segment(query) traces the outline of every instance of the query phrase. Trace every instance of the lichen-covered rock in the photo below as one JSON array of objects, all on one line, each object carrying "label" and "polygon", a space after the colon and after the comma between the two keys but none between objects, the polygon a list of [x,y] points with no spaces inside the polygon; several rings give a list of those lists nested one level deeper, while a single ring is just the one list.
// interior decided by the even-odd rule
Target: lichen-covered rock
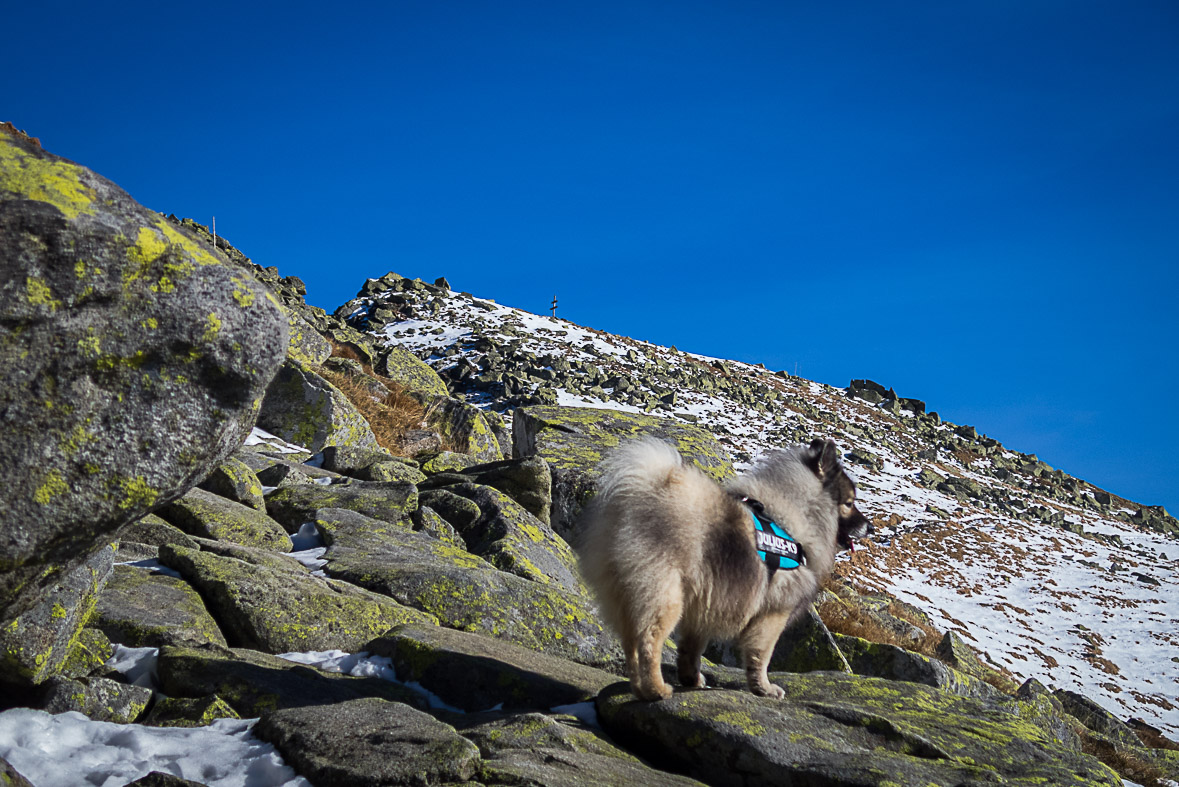
[{"label": "lichen-covered rock", "polygon": [[0,787],[32,787],[34,786],[10,765],[4,758],[0,757]]},{"label": "lichen-covered rock", "polygon": [[674,444],[684,457],[714,479],[723,482],[734,475],[731,460],[723,447],[709,434],[702,429],[666,419],[613,410],[548,406],[516,408],[513,420],[514,456],[519,457],[538,455],[548,462],[552,476],[552,526],[556,532],[570,542],[576,541],[574,526],[581,509],[596,490],[598,467],[604,457],[625,440],[646,436],[662,439]]},{"label": "lichen-covered rock", "polygon": [[225,645],[226,641],[198,593],[187,583],[174,577],[129,566],[115,566],[112,576],[100,593],[89,624],[102,631],[112,642],[131,647],[160,647],[164,645],[182,645],[195,646],[208,642]]},{"label": "lichen-covered rock", "polygon": [[[194,540],[181,530],[155,514],[149,514],[118,529],[115,535],[119,540],[158,547],[167,544],[173,544],[193,548],[197,548]],[[119,557],[120,561],[127,560],[120,548]]]},{"label": "lichen-covered rock", "polygon": [[1053,697],[1060,702],[1064,710],[1079,721],[1087,728],[1102,735],[1118,747],[1140,747],[1143,743],[1130,727],[1085,695],[1069,690],[1059,689],[1053,692]]},{"label": "lichen-covered rock", "polygon": [[327,446],[340,445],[376,449],[378,444],[367,421],[339,389],[306,366],[289,358],[282,366],[267,390],[257,421],[258,426],[280,438],[317,452]]},{"label": "lichen-covered rock", "polygon": [[432,460],[424,465],[431,467],[431,477],[424,483],[419,483],[419,488],[440,488],[466,480],[502,491],[522,506],[531,514],[547,525],[551,524],[551,475],[547,462],[538,455],[519,459],[511,459],[444,470]]},{"label": "lichen-covered rock", "polygon": [[169,697],[200,698],[216,695],[226,702],[243,718],[259,717],[264,712],[286,707],[325,706],[365,697],[375,697],[406,703],[418,708],[426,706],[422,695],[378,677],[353,677],[324,672],[270,655],[246,649],[225,649],[214,646],[191,648],[168,646],[160,649],[157,668],[162,692]]},{"label": "lichen-covered rock", "polygon": [[144,725],[162,727],[182,727],[186,728],[207,726],[218,719],[225,718],[236,719],[241,717],[232,707],[218,696],[214,694],[206,697],[195,698],[159,697],[147,715],[141,721]]},{"label": "lichen-covered rock", "polygon": [[413,526],[413,530],[425,533],[450,546],[460,549],[466,549],[465,542],[454,527],[427,505],[422,505],[412,513],[410,518]]},{"label": "lichen-covered rock", "polygon": [[264,513],[255,509],[195,487],[179,499],[159,509],[157,513],[165,520],[191,536],[231,542],[247,546],[266,548],[282,552],[291,551],[291,541],[283,527]]},{"label": "lichen-covered rock", "polygon": [[386,450],[346,446],[329,446],[323,450],[323,458],[322,467],[327,470],[346,475],[352,475],[356,472],[376,462],[391,459],[390,454]]},{"label": "lichen-covered rock", "polygon": [[65,574],[108,544],[115,529],[183,493],[237,448],[251,428],[263,393],[285,354],[287,325],[272,294],[191,234],[135,202],[117,186],[85,168],[45,152],[29,140],[0,129],[0,399],[5,447],[0,463],[5,481],[0,503],[0,618],[7,622],[34,604]]},{"label": "lichen-covered rock", "polygon": [[835,641],[854,673],[858,675],[919,683],[939,688],[943,691],[960,696],[987,699],[1001,694],[998,690],[979,679],[956,670],[935,659],[888,644],[871,642],[861,638],[835,634]]},{"label": "lichen-covered rock", "polygon": [[824,672],[770,676],[786,693],[783,699],[760,698],[743,691],[681,691],[660,702],[637,701],[623,682],[600,693],[596,706],[604,728],[616,739],[642,748],[647,754],[674,763],[693,776],[714,785],[820,784],[835,787],[862,787],[868,785],[992,785],[996,784],[1119,785],[1118,775],[1093,758],[1062,746],[1041,730],[1010,711],[1011,702],[990,702],[952,695],[925,685]]},{"label": "lichen-covered rock", "polygon": [[126,724],[137,721],[143,714],[153,697],[152,689],[127,684],[100,677],[86,677],[71,679],[58,676],[48,682],[41,708],[52,714],[73,711],[83,713],[92,720]]},{"label": "lichen-covered rock", "polygon": [[468,483],[448,487],[444,490],[474,503],[479,513],[476,518],[462,525],[453,522],[463,538],[469,551],[484,558],[497,568],[537,582],[553,584],[578,594],[588,594],[578,572],[577,559],[569,545],[548,526],[535,517],[505,493],[491,487]]},{"label": "lichen-covered rock", "polygon": [[406,517],[418,507],[418,494],[415,485],[404,482],[354,482],[344,484],[320,485],[297,485],[281,488],[267,497],[267,508],[271,516],[291,532],[296,532],[303,523],[315,520],[315,512],[320,509],[345,509],[387,522],[396,522]]},{"label": "lichen-covered rock", "polygon": [[374,698],[355,700],[324,707],[289,708],[265,714],[252,731],[255,736],[274,745],[287,763],[313,784],[336,787],[391,787],[395,785],[455,784],[471,780],[478,772],[480,759],[477,747],[457,734],[453,728],[410,706]]},{"label": "lichen-covered rock", "polygon": [[318,366],[328,359],[331,355],[332,350],[329,342],[305,320],[283,303],[283,310],[288,322],[289,343],[287,348],[288,356],[292,359],[307,366]]},{"label": "lichen-covered rock", "polygon": [[365,644],[364,651],[391,658],[399,680],[417,682],[440,697],[448,704],[466,711],[480,711],[500,705],[507,710],[542,709],[589,700],[605,687],[617,681],[616,675],[486,636],[446,628],[406,625],[395,628],[382,637]]},{"label": "lichen-covered rock", "polygon": [[1019,702],[1018,711],[1020,717],[1037,725],[1053,738],[1069,748],[1077,751],[1081,751],[1081,740],[1075,729],[1076,720],[1067,713],[1062,704],[1048,689],[1035,679],[1029,679],[1017,689],[1014,695]]},{"label": "lichen-covered rock", "polygon": [[496,569],[479,557],[447,545],[428,535],[345,511],[320,510],[316,522],[328,544],[326,574],[393,597],[398,602],[432,614],[445,626],[508,640],[525,647],[594,666],[617,665],[621,655],[616,641],[603,627],[588,598],[554,586],[532,582]]},{"label": "lichen-covered rock", "polygon": [[114,649],[109,639],[104,633],[88,624],[80,631],[71,644],[71,648],[60,670],[60,675],[72,678],[87,676],[99,670],[113,656]]},{"label": "lichen-covered rock", "polygon": [[520,784],[550,787],[583,787],[591,784],[600,787],[631,787],[635,785],[658,787],[700,787],[701,783],[688,778],[656,770],[590,732],[572,727],[555,718],[537,713],[528,713],[460,729],[463,736],[477,745],[484,759],[481,770],[481,780],[486,784]]},{"label": "lichen-covered rock", "polygon": [[408,609],[388,598],[347,584],[311,576],[306,570],[290,571],[177,547],[162,547],[160,561],[177,571],[198,590],[221,626],[226,638],[232,645],[272,653],[336,649],[354,651],[365,642],[402,623],[415,622],[435,623],[436,619],[415,609]]},{"label": "lichen-covered rock", "polygon": [[199,484],[200,488],[216,495],[247,506],[259,511],[265,510],[262,486],[254,472],[249,466],[235,457],[230,457],[217,468]]},{"label": "lichen-covered rock", "polygon": [[1005,685],[1008,693],[1014,692],[1017,688],[1017,684],[1006,677],[998,670],[984,663],[977,654],[956,632],[946,631],[936,650],[938,658],[958,671],[992,684]]},{"label": "lichen-covered rock", "polygon": [[[807,672],[819,670],[832,670],[851,674],[852,669],[837,645],[833,636],[814,609],[810,607],[806,614],[781,634],[771,656],[769,670],[779,672]],[[732,667],[744,667],[744,661],[733,642],[712,643],[704,653],[707,658],[717,663]]]},{"label": "lichen-covered rock", "polygon": [[409,351],[396,345],[390,345],[383,351],[375,367],[377,372],[399,384],[407,391],[425,397],[448,397],[447,387],[435,370]]},{"label": "lichen-covered rock", "polygon": [[427,401],[427,424],[441,435],[443,443],[456,452],[468,454],[477,462],[485,463],[503,459],[502,450],[482,410],[461,400],[444,397],[439,397]]},{"label": "lichen-covered rock", "polygon": [[456,453],[448,451],[442,451],[426,457],[422,457],[421,468],[426,475],[431,476],[440,473],[463,473],[466,468],[478,463],[473,458],[466,454]]},{"label": "lichen-covered rock", "polygon": [[41,601],[0,629],[0,688],[7,684],[10,689],[20,691],[42,683],[61,672],[73,646],[94,606],[100,592],[112,572],[115,550],[108,546],[68,573],[57,577],[57,582],[44,593]]}]

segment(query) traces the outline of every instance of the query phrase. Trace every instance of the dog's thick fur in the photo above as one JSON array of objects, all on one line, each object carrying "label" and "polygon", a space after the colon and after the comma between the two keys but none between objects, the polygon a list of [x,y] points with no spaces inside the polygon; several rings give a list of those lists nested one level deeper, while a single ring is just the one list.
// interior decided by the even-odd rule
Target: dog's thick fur
[{"label": "dog's thick fur", "polygon": [[[869,532],[868,520],[855,508],[855,485],[840,466],[838,449],[830,440],[772,452],[723,489],[661,440],[641,439],[623,446],[605,461],[598,492],[583,513],[579,551],[583,574],[598,596],[605,619],[620,634],[633,693],[646,700],[664,699],[672,693],[661,677],[660,664],[664,641],[679,624],[677,675],[685,687],[704,687],[700,656],[711,639],[736,639],[743,655],[749,688],[755,695],[781,697],[784,690],[769,683],[765,672],[779,634],[813,601],[839,550]],[[807,566],[770,573],[756,551],[752,514],[742,498],[760,501],[767,516],[787,531],[807,551]]]}]

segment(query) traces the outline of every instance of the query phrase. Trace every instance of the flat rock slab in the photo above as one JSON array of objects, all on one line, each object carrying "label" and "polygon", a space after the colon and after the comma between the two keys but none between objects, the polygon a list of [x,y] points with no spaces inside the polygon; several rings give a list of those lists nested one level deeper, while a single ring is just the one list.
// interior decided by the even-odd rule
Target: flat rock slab
[{"label": "flat rock slab", "polygon": [[284,709],[265,714],[253,729],[255,736],[274,745],[288,764],[318,787],[392,787],[396,785],[424,785],[466,782],[478,774],[480,759],[478,747],[457,734],[453,728],[407,705],[376,699],[360,699],[329,706]]},{"label": "flat rock slab", "polygon": [[159,516],[191,536],[235,543],[247,546],[267,548],[282,552],[291,551],[290,537],[281,525],[262,512],[250,507],[199,488],[193,488],[182,497],[157,511]]},{"label": "flat rock slab", "polygon": [[486,784],[509,784],[542,785],[546,787],[583,787],[588,784],[606,787],[659,786],[698,787],[701,782],[653,769],[589,731],[576,728],[547,715],[528,713],[460,729],[462,735],[477,745],[484,759],[480,779]]},{"label": "flat rock slab", "polygon": [[227,640],[233,645],[273,653],[337,649],[353,651],[369,640],[402,623],[413,622],[435,623],[435,619],[415,609],[406,608],[387,597],[346,584],[312,576],[300,566],[301,571],[288,571],[194,550],[165,546],[160,551],[161,562],[177,571],[198,590],[220,624]]},{"label": "flat rock slab", "polygon": [[438,627],[404,625],[367,644],[364,649],[373,654],[391,658],[399,679],[407,682],[416,681],[451,705],[467,711],[480,711],[499,705],[508,710],[525,709],[547,710],[552,707],[590,700],[603,688],[618,681],[615,675],[487,636]]},{"label": "flat rock slab", "polygon": [[592,666],[617,665],[622,655],[614,637],[605,630],[588,598],[553,586],[532,582],[498,570],[477,556],[447,545],[432,536],[367,518],[350,511],[321,510],[315,522],[330,545],[324,556],[327,574],[392,597],[402,604],[433,614],[443,626],[483,634]]},{"label": "flat rock slab", "polygon": [[130,566],[118,565],[100,594],[89,625],[102,631],[112,642],[131,647],[160,647],[166,645],[198,645],[209,642],[225,646],[226,641],[198,593],[184,580]]},{"label": "flat rock slab", "polygon": [[256,651],[205,646],[200,648],[185,648],[168,646],[160,649],[157,668],[162,692],[169,697],[200,699],[216,695],[243,718],[257,717],[271,710],[295,707],[331,705],[361,698],[375,697],[423,708],[427,705],[421,695],[389,681],[374,677],[354,677],[325,672]]},{"label": "flat rock slab", "polygon": [[652,703],[636,700],[623,682],[607,689],[598,697],[598,714],[606,730],[616,739],[713,785],[823,784],[832,787],[862,787],[887,784],[912,785],[1119,785],[1119,777],[1096,759],[1064,747],[1039,728],[993,703],[950,695],[927,686],[825,672],[773,677],[787,691],[784,700],[753,697],[752,693],[714,689],[677,692],[667,700]]},{"label": "flat rock slab", "polygon": [[552,475],[552,526],[557,533],[572,543],[576,540],[575,524],[582,508],[596,490],[601,460],[624,441],[646,436],[665,440],[675,445],[682,455],[715,480],[723,481],[735,475],[728,453],[711,434],[700,428],[667,419],[616,410],[551,406],[533,406],[515,409],[513,419],[514,454],[518,457],[539,456],[548,462]]},{"label": "flat rock slab", "polygon": [[314,485],[294,485],[281,488],[270,494],[267,499],[268,513],[290,532],[297,532],[302,523],[315,521],[315,512],[320,509],[345,509],[376,519],[388,522],[396,522],[406,517],[418,507],[418,494],[415,485],[404,482],[369,482],[354,481],[326,486]]}]

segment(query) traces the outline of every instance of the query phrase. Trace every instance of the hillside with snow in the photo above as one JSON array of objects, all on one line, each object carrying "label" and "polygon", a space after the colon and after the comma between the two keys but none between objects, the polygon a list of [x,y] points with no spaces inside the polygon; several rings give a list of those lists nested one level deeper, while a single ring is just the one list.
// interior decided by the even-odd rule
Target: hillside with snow
[{"label": "hillside with snow", "polygon": [[367,282],[358,297],[340,307],[335,314],[378,342],[409,348],[438,371],[454,395],[487,410],[509,413],[515,406],[540,403],[629,410],[697,424],[718,436],[740,468],[765,451],[822,436],[836,439],[859,486],[860,507],[876,523],[875,537],[839,567],[839,573],[861,589],[886,591],[926,612],[938,628],[957,632],[998,667],[1053,687],[1082,692],[1121,718],[1137,717],[1174,736],[1179,732],[1179,526],[1164,510],[1124,500],[978,433],[987,427],[945,423],[923,403],[866,380],[841,389],[756,366],[657,346],[455,292],[444,279],[433,285],[391,275]]}]

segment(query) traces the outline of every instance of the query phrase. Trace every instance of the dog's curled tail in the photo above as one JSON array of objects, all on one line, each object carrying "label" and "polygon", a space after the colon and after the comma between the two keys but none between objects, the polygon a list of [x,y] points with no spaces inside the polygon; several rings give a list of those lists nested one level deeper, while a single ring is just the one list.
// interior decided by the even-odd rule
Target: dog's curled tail
[{"label": "dog's curled tail", "polygon": [[683,467],[683,459],[677,449],[669,443],[654,438],[646,437],[627,442],[614,451],[603,463],[598,486],[598,496],[604,500],[614,500],[635,495],[646,496],[667,486]]}]

